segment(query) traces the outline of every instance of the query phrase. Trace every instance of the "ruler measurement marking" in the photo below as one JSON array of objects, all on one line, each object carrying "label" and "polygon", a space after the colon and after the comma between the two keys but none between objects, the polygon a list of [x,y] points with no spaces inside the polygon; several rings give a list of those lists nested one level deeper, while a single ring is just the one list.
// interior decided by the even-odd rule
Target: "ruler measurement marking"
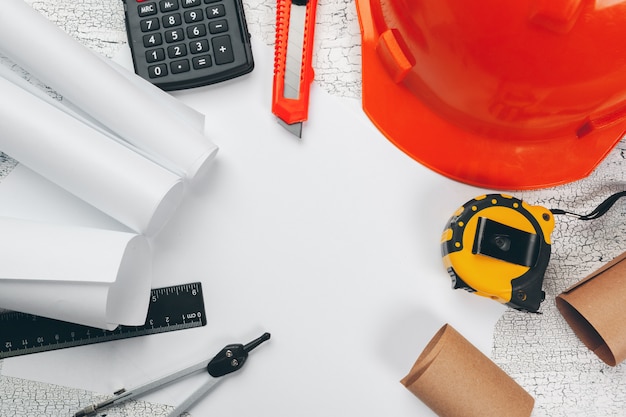
[{"label": "ruler measurement marking", "polygon": [[141,326],[122,326],[110,331],[36,316],[18,312],[0,313],[0,359],[33,353],[116,340],[146,335],[155,334],[204,326],[206,322],[201,283],[198,282],[151,290],[151,297],[146,322]]}]

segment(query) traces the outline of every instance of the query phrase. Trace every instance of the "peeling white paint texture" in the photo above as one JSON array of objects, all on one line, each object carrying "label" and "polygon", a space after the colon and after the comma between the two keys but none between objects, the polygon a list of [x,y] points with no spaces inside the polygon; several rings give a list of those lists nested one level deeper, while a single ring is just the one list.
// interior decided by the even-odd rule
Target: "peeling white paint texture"
[{"label": "peeling white paint texture", "polygon": [[[526,314],[511,310],[505,312],[495,327],[492,359],[536,398],[536,404],[533,417],[549,417],[626,416],[626,363],[613,367],[607,366],[579,340],[557,310],[554,299],[557,295],[626,250],[626,199],[622,199],[600,219],[584,221],[564,216],[556,216],[556,225],[552,237],[552,257],[543,282],[547,300],[542,305],[540,315]],[[626,189],[626,143],[623,139],[594,173],[584,180],[552,189],[515,193],[519,197],[533,205],[541,205],[548,208],[559,208],[582,214],[589,213],[611,194]]]}]

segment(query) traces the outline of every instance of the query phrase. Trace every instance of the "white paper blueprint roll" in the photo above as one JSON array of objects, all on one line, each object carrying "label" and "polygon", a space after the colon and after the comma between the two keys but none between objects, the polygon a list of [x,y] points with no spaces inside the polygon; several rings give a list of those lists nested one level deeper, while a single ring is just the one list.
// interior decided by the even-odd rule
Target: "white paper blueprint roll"
[{"label": "white paper blueprint roll", "polygon": [[71,226],[63,226],[12,218],[0,217],[0,251],[2,258],[0,265],[0,308],[4,308],[100,328],[113,329],[119,324],[130,325],[144,325],[149,303],[152,271],[151,252],[147,238],[138,234]]},{"label": "white paper blueprint roll", "polygon": [[[133,146],[160,164],[191,181],[207,168],[217,151],[217,146],[206,137],[203,132],[183,122],[171,112],[171,107],[163,100],[155,99],[155,95],[166,96],[166,93],[137,76],[131,77],[124,76],[116,69],[104,63],[98,55],[82,45],[22,0],[3,0],[0,16],[0,51],[12,60]],[[155,94],[145,94],[145,88],[153,88]]]},{"label": "white paper blueprint roll", "polygon": [[[102,131],[113,139],[131,146],[128,142],[123,140],[116,135],[109,129],[84,112],[81,108],[73,104],[65,98],[61,100],[54,99],[42,88],[24,78],[25,73],[20,73],[21,67],[17,66],[5,56],[0,53],[0,77],[4,78],[23,89],[74,117],[91,126]],[[199,131],[204,129],[205,118],[203,114],[192,108],[186,105],[172,96],[165,94],[160,90],[148,83],[140,83],[136,85],[146,94],[152,97],[156,100],[160,100],[163,106],[167,106],[169,115],[178,118],[180,123],[183,123]],[[113,68],[125,77],[133,79],[137,76],[113,61],[103,57],[99,57],[103,62]],[[20,70],[15,70],[10,67],[14,65]],[[27,75],[32,78],[32,74]]]},{"label": "white paper blueprint roll", "polygon": [[53,106],[0,77],[0,89],[2,96],[0,103],[0,149],[34,171],[137,232],[153,235],[167,222],[182,200],[183,182],[179,176],[149,160]]}]

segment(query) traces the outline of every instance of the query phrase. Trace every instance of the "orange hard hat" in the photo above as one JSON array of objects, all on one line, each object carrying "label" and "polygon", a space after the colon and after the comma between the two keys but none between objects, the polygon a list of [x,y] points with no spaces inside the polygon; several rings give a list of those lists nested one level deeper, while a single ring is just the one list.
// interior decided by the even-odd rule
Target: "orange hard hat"
[{"label": "orange hard hat", "polygon": [[626,0],[521,0],[506,2],[498,0],[356,0],[362,35],[363,109],[380,131],[400,149],[429,168],[454,179],[482,187],[498,189],[528,189],[552,186],[577,180],[589,175],[622,137],[626,128]]}]

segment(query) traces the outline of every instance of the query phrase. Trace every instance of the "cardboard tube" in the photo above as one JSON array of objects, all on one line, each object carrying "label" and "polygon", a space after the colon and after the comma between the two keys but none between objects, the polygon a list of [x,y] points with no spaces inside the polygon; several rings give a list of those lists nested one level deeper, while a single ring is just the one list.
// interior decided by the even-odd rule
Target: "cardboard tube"
[{"label": "cardboard tube", "polygon": [[561,294],[556,299],[556,304],[558,309],[580,340],[603,361],[610,366],[615,366],[626,359],[626,254],[623,254]]},{"label": "cardboard tube", "polygon": [[529,417],[534,406],[534,399],[499,367],[483,354],[452,327],[446,323],[436,334],[423,351],[406,377],[401,380],[402,384],[420,399],[440,417]]}]

